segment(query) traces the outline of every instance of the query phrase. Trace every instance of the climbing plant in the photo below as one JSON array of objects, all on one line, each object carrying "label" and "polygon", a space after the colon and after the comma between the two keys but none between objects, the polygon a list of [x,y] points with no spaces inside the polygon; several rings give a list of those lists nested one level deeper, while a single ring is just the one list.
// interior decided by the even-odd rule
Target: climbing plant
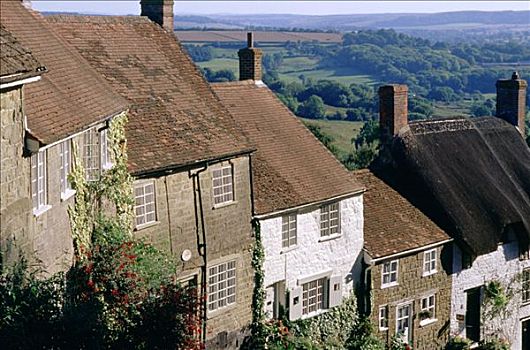
[{"label": "climbing plant", "polygon": [[127,113],[123,112],[110,121],[108,133],[108,145],[113,166],[102,173],[99,179],[90,182],[86,178],[86,173],[80,158],[77,145],[73,143],[73,166],[69,176],[70,183],[76,194],[74,205],[68,208],[74,245],[74,252],[77,258],[83,259],[84,255],[91,249],[91,234],[99,221],[99,217],[104,215],[100,208],[108,203],[112,204],[116,214],[115,219],[119,227],[130,236],[132,235],[132,225],[134,201],[132,183],[132,178],[128,172],[127,167],[128,159],[126,149],[125,125],[128,119]]}]

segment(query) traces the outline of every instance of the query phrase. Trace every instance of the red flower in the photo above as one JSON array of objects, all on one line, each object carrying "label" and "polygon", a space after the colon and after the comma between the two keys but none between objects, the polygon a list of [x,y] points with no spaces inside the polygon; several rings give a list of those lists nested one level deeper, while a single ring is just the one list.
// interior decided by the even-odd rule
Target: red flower
[{"label": "red flower", "polygon": [[117,289],[113,289],[111,292],[112,295],[116,297],[117,296],[119,295],[119,291]]},{"label": "red flower", "polygon": [[89,280],[88,282],[87,280],[87,286],[91,288],[95,287],[94,286],[94,284],[93,280]]}]

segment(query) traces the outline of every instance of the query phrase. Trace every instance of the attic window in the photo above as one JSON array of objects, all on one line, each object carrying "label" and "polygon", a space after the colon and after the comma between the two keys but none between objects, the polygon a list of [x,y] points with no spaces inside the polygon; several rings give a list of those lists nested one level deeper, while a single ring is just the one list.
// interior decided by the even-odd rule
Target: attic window
[{"label": "attic window", "polygon": [[213,170],[212,174],[213,182],[213,194],[214,205],[219,205],[225,203],[231,202],[234,200],[233,187],[233,176],[232,165],[229,165]]}]

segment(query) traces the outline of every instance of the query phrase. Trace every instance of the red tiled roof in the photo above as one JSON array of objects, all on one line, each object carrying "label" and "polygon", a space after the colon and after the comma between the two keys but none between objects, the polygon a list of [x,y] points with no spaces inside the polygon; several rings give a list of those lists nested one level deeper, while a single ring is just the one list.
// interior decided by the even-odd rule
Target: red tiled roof
[{"label": "red tiled roof", "polygon": [[354,177],[366,187],[364,195],[364,247],[373,259],[379,258],[448,240],[450,237],[428,217],[391,186],[369,170],[354,171]]},{"label": "red tiled roof", "polygon": [[48,22],[111,84],[113,90],[129,100],[131,107],[126,131],[128,140],[129,168],[135,175],[249,152],[252,150],[242,132],[229,113],[221,104],[175,37],[144,17],[128,16],[62,16],[46,16]]},{"label": "red tiled roof", "polygon": [[40,63],[32,56],[31,52],[22,46],[10,32],[5,29],[3,25],[0,25],[0,83],[7,83],[32,77],[37,76],[43,73],[44,69]]},{"label": "red tiled roof", "polygon": [[30,50],[32,55],[49,70],[40,81],[27,85],[25,92],[25,112],[28,118],[28,126],[32,134],[44,144],[52,143],[84,129],[88,126],[107,118],[126,109],[126,101],[113,93],[103,79],[95,72],[90,67],[75,50],[64,42],[49,26],[41,15],[25,8],[20,1],[0,1],[1,24],[16,37],[20,44]]},{"label": "red tiled roof", "polygon": [[282,103],[267,86],[257,86],[254,81],[211,84],[214,90],[224,104],[240,124],[258,150],[252,162],[254,197],[255,214],[265,214],[360,191],[362,187],[352,178],[350,174],[338,161]]}]

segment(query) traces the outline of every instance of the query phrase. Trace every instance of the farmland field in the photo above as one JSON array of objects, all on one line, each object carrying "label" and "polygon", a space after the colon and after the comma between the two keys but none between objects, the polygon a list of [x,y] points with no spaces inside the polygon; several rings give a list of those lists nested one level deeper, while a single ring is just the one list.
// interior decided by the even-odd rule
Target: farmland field
[{"label": "farmland field", "polygon": [[316,125],[321,128],[322,132],[334,138],[333,144],[337,147],[341,156],[344,156],[352,150],[352,146],[351,139],[357,136],[364,122],[358,122],[340,121],[332,120],[317,120],[300,118],[304,123]]}]

